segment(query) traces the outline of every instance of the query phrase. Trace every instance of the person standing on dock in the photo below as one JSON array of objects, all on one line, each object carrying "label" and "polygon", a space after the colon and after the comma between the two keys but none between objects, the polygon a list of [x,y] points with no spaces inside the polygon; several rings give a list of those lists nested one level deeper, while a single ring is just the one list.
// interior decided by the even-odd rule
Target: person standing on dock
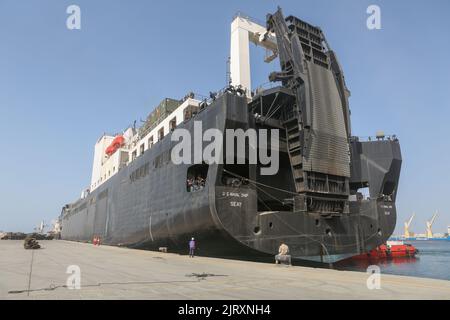
[{"label": "person standing on dock", "polygon": [[195,238],[194,240],[193,236],[189,242],[189,255],[192,259],[194,256],[194,252],[196,247]]}]

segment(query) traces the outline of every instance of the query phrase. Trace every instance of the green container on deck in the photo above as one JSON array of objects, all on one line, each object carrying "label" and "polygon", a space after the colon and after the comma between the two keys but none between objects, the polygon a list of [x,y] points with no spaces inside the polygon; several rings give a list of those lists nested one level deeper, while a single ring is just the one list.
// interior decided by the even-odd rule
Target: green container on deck
[{"label": "green container on deck", "polygon": [[145,136],[160,123],[170,114],[181,105],[181,102],[182,101],[168,98],[163,99],[159,105],[149,114],[145,122],[139,130],[139,135],[141,138]]}]

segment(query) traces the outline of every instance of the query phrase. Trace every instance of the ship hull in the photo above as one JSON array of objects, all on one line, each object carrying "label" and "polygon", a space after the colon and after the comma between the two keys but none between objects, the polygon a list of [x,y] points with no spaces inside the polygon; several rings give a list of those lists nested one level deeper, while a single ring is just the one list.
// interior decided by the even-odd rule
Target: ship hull
[{"label": "ship hull", "polygon": [[[177,142],[171,141],[170,134],[125,167],[86,197],[65,207],[62,217],[62,239],[88,242],[98,236],[103,244],[155,250],[166,246],[170,252],[188,253],[188,242],[191,237],[196,237],[198,248],[197,253],[201,255],[243,259],[273,256],[277,251],[281,241],[286,242],[294,259],[312,260],[322,262],[331,262],[369,251],[385,242],[392,233],[396,222],[396,211],[393,199],[373,199],[350,202],[349,213],[333,217],[323,217],[312,212],[300,212],[273,207],[264,210],[261,189],[266,193],[270,191],[269,183],[275,188],[283,187],[288,192],[294,192],[293,183],[289,180],[292,175],[290,167],[286,161],[286,151],[280,146],[280,170],[276,175],[258,180],[258,166],[249,166],[248,180],[255,182],[233,187],[222,183],[224,164],[212,164],[208,166],[205,186],[200,190],[189,192],[186,186],[187,174],[191,165],[187,164],[175,165],[171,160],[171,150]],[[398,143],[390,141],[380,141],[376,146],[355,141],[352,145],[352,178],[354,183],[366,179],[384,180],[391,175],[398,181],[401,159]],[[202,122],[203,131],[215,127],[223,132],[228,128],[240,128],[244,130],[258,127],[248,109],[246,98],[232,94],[225,93],[193,118],[178,126],[194,133],[194,121]],[[382,159],[380,173],[369,172],[361,163],[371,157]]]}]

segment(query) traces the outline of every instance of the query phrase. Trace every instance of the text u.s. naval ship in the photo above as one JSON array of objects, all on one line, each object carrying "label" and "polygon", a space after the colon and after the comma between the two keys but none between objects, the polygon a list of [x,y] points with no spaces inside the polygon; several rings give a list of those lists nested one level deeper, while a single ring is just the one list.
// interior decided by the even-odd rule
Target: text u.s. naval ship
[{"label": "text u.s. naval ship", "polygon": [[[396,222],[395,203],[401,165],[401,152],[397,138],[380,135],[371,141],[363,141],[351,135],[349,96],[342,69],[335,54],[330,48],[321,29],[292,16],[285,18],[280,9],[267,17],[266,27],[242,15],[236,16],[231,25],[230,85],[207,100],[198,100],[195,95],[189,94],[181,100],[165,99],[149,116],[140,128],[132,127],[117,135],[104,135],[96,142],[91,184],[78,201],[64,206],[61,215],[62,239],[87,242],[98,236],[102,243],[154,250],[165,246],[171,251],[187,251],[187,242],[193,235],[198,242],[198,254],[227,257],[251,257],[274,255],[282,241],[288,245],[293,258],[331,262],[368,251],[385,242],[393,232]],[[275,173],[263,174],[268,163],[250,161],[250,149],[260,148],[244,139],[245,151],[237,153],[233,161],[227,161],[228,145],[217,151],[223,161],[215,162],[195,161],[191,164],[173,162],[173,148],[177,145],[172,136],[180,129],[192,133],[192,144],[199,143],[194,136],[213,128],[223,132],[227,130],[278,130],[277,140],[266,143],[270,154],[277,154],[278,167]],[[275,85],[270,88],[251,90],[249,52],[250,41],[269,51],[265,61],[280,60],[280,71],[271,73],[269,78]],[[203,149],[208,145],[208,139],[200,139]],[[196,159],[194,147],[191,158]]]}]

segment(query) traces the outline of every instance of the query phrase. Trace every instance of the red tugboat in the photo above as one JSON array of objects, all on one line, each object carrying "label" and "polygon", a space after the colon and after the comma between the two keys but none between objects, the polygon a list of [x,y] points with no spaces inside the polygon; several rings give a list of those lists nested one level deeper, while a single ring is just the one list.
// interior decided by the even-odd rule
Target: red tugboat
[{"label": "red tugboat", "polygon": [[413,258],[419,252],[414,246],[410,244],[406,244],[402,241],[387,241],[387,243],[376,248],[366,253],[352,257],[351,259],[359,260],[372,259],[381,259],[404,258]]}]

